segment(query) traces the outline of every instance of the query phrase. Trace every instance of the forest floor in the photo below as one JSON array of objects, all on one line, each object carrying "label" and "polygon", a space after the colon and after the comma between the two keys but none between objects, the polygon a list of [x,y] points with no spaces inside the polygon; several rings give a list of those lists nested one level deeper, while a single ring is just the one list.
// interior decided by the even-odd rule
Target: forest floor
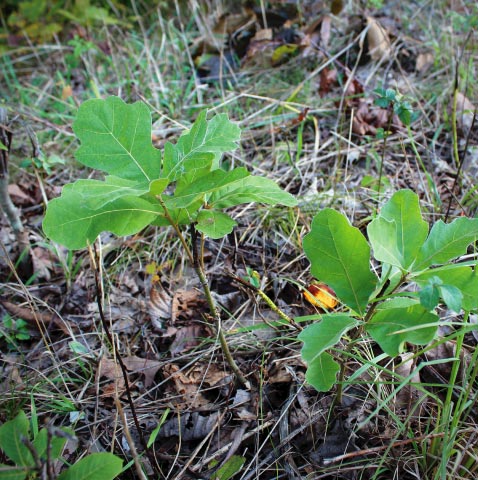
[{"label": "forest floor", "polygon": [[[188,7],[161,2],[157,9],[139,3],[130,14],[111,11],[103,25],[86,16],[49,38],[25,37],[17,25],[0,51],[0,83],[10,144],[8,159],[10,196],[21,214],[32,250],[26,262],[18,261],[18,241],[5,217],[1,217],[0,290],[0,425],[23,410],[40,425],[73,428],[78,445],[69,445],[63,457],[71,464],[87,453],[112,451],[127,463],[137,454],[147,478],[184,479],[443,479],[476,478],[478,469],[477,380],[466,359],[475,357],[476,331],[464,335],[461,356],[456,354],[456,323],[464,317],[440,306],[444,324],[431,347],[414,347],[400,357],[389,359],[369,340],[358,343],[346,358],[339,403],[336,388],[320,393],[305,381],[306,369],[295,329],[276,325],[277,313],[261,298],[260,289],[291,319],[324,313],[303,296],[313,279],[301,245],[315,214],[327,206],[343,213],[361,232],[395,191],[405,188],[417,193],[426,222],[477,216],[478,131],[474,117],[478,103],[478,8],[472,0],[362,2],[271,2],[271,7],[220,7],[220,2],[189,2]],[[148,104],[153,116],[153,144],[161,150],[167,141],[175,142],[202,110],[227,114],[242,130],[241,146],[223,162],[272,179],[298,199],[298,207],[252,205],[236,207],[229,212],[239,225],[223,240],[205,240],[202,253],[211,288],[219,305],[229,347],[248,385],[237,385],[209,321],[209,310],[194,273],[172,229],[151,227],[125,239],[104,233],[91,249],[71,252],[45,238],[41,227],[46,205],[69,182],[92,174],[73,159],[79,144],[71,128],[79,105],[88,99],[111,95]],[[133,464],[119,478],[140,478]],[[383,109],[375,100],[393,94],[393,101]],[[459,359],[461,373],[450,387],[450,378]],[[113,337],[113,345],[107,340],[102,315]],[[126,380],[117,365],[120,356],[128,374]],[[151,442],[150,455],[144,455],[144,439]],[[51,26],[44,18],[44,33]]]}]

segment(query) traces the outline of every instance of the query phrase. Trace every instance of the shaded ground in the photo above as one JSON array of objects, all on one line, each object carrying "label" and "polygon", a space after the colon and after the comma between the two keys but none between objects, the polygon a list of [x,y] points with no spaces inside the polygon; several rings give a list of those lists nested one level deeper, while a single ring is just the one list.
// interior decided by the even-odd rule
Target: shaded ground
[{"label": "shaded ground", "polygon": [[[383,200],[402,187],[417,192],[430,223],[441,217],[476,216],[477,133],[473,120],[477,53],[476,28],[478,13],[473,2],[390,2],[380,10],[347,5],[333,16],[317,2],[266,9],[226,9],[226,14],[192,3],[188,12],[180,9],[148,10],[131,30],[120,25],[87,30],[75,26],[61,41],[11,49],[2,55],[3,83],[13,137],[10,155],[11,197],[21,211],[33,248],[33,276],[17,276],[11,261],[16,258],[14,235],[2,219],[1,316],[27,322],[22,328],[3,323],[1,334],[1,422],[11,418],[19,409],[36,410],[41,423],[74,427],[80,448],[64,455],[72,463],[81,453],[107,450],[131,460],[131,443],[143,451],[126,394],[131,395],[142,434],[146,439],[161,425],[149,457],[141,459],[150,478],[218,478],[218,468],[237,455],[237,478],[376,478],[474,478],[478,463],[476,451],[476,385],[470,385],[470,404],[462,411],[443,412],[443,390],[454,354],[450,340],[407,365],[404,358],[379,364],[391,371],[402,361],[400,374],[423,386],[402,389],[395,378],[373,367],[344,388],[342,403],[334,404],[334,391],[319,394],[304,382],[305,370],[295,329],[270,326],[278,318],[246,282],[256,284],[292,318],[317,313],[301,293],[312,280],[300,245],[314,214],[328,205],[346,213],[353,224],[363,229]],[[118,94],[127,101],[146,100],[153,112],[153,143],[159,147],[176,139],[204,107],[226,113],[244,129],[241,148],[224,161],[274,179],[299,199],[299,208],[289,210],[256,205],[231,212],[239,225],[224,241],[207,241],[203,253],[210,281],[220,305],[230,347],[251,388],[236,386],[208,322],[208,312],[191,268],[183,258],[173,232],[151,228],[132,238],[120,239],[105,235],[95,247],[95,262],[83,251],[72,254],[44,239],[40,226],[46,201],[58,195],[62,184],[89,174],[72,161],[77,144],[70,129],[76,106],[95,95]],[[391,88],[405,94],[417,116],[408,130],[395,111],[375,105],[375,88]],[[346,377],[382,353],[364,342],[348,361]],[[30,138],[37,138],[44,155],[23,169],[20,162],[31,157]],[[109,345],[100,321],[99,302],[115,344]],[[463,354],[473,353],[477,339],[467,335]],[[127,386],[117,364],[120,355],[129,373]],[[456,419],[456,434],[448,435],[443,426]],[[419,370],[419,362],[440,361]],[[121,478],[136,478],[132,467]]]}]

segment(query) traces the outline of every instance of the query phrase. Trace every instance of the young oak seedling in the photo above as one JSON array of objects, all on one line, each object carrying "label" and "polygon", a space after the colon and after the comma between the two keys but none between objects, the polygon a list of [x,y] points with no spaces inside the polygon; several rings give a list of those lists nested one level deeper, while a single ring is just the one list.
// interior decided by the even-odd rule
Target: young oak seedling
[{"label": "young oak seedling", "polygon": [[[427,345],[435,336],[440,320],[435,309],[441,299],[451,311],[466,312],[462,332],[478,328],[467,322],[469,312],[478,309],[478,276],[476,270],[477,261],[453,261],[467,252],[467,247],[478,239],[478,218],[458,218],[447,225],[439,219],[429,231],[429,225],[422,217],[417,195],[409,190],[399,190],[383,205],[378,215],[368,226],[367,231],[370,244],[359,230],[351,226],[346,217],[333,209],[324,209],[314,217],[310,232],[303,240],[304,250],[311,264],[311,274],[332,287],[347,311],[307,317],[308,320],[320,320],[305,328],[298,336],[303,341],[302,356],[308,364],[307,381],[319,391],[328,391],[336,381],[337,372],[342,369],[339,379],[343,380],[344,364],[339,364],[329,352],[349,330],[353,339],[369,335],[389,357],[403,353],[406,344]],[[380,277],[370,269],[371,247],[377,263]],[[413,284],[419,287],[417,293],[406,287]]]},{"label": "young oak seedling", "polygon": [[[218,239],[231,232],[237,223],[223,210],[241,204],[255,202],[296,206],[296,199],[270,179],[251,175],[245,168],[223,169],[221,163],[222,155],[237,148],[241,130],[223,114],[219,114],[207,121],[205,110],[200,114],[190,130],[181,135],[176,144],[166,142],[163,154],[151,144],[151,113],[144,103],[127,104],[117,97],[110,97],[105,100],[97,99],[87,101],[80,106],[73,128],[82,145],[75,154],[78,162],[107,174],[104,180],[85,179],[66,185],[60,197],[52,200],[48,205],[43,224],[45,235],[70,249],[80,249],[94,242],[100,232],[109,231],[120,236],[135,234],[149,225],[173,227],[189,260],[193,264],[207,299],[224,354],[238,379],[244,384],[245,380],[230,354],[221,325],[219,313],[211,294],[203,266],[195,245],[197,236]],[[188,243],[183,226],[190,226],[191,235]]]}]

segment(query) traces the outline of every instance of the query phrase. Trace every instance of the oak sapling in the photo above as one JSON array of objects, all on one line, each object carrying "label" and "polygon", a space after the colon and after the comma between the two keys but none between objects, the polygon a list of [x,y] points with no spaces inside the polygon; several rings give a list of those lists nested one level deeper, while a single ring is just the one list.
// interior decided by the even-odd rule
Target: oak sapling
[{"label": "oak sapling", "polygon": [[[93,243],[100,232],[109,231],[120,236],[135,234],[149,225],[172,226],[181,242],[188,259],[194,265],[209,304],[223,351],[238,379],[244,384],[245,379],[232,358],[222,331],[218,310],[213,300],[202,264],[202,259],[197,258],[194,240],[198,237],[220,238],[231,232],[237,222],[223,210],[245,203],[258,202],[271,205],[278,204],[291,207],[296,205],[296,199],[270,179],[251,175],[245,168],[223,169],[221,163],[222,155],[237,148],[240,135],[240,128],[230,121],[226,114],[218,114],[207,121],[207,112],[203,111],[189,130],[181,135],[176,144],[166,142],[163,154],[151,144],[151,113],[144,103],[127,104],[117,97],[110,97],[105,100],[98,99],[90,100],[80,106],[72,128],[82,144],[76,153],[77,161],[108,174],[104,180],[79,180],[64,187],[61,196],[49,202],[43,224],[44,233],[51,239],[71,249],[79,249]],[[193,232],[188,238],[187,230]]]},{"label": "oak sapling", "polygon": [[[333,209],[324,209],[314,217],[310,232],[303,240],[304,251],[311,264],[311,273],[332,288],[345,308],[341,311],[307,318],[318,321],[302,331],[298,338],[304,342],[302,356],[308,364],[307,381],[319,391],[327,391],[337,382],[337,373],[341,371],[340,380],[343,380],[344,364],[339,353],[334,356],[329,352],[350,330],[348,349],[355,339],[369,335],[387,355],[395,356],[403,352],[406,344],[426,345],[434,339],[440,319],[435,311],[440,300],[452,311],[466,313],[463,330],[476,329],[476,325],[466,324],[469,312],[478,308],[478,276],[476,272],[477,261],[455,261],[466,253],[468,246],[478,239],[478,218],[458,218],[447,224],[439,219],[429,231],[428,223],[422,218],[418,196],[410,190],[399,190],[385,203],[377,216],[367,227],[368,241],[358,229],[351,226],[347,218]],[[378,266],[371,271],[371,250]],[[407,288],[414,283],[419,291]]]}]

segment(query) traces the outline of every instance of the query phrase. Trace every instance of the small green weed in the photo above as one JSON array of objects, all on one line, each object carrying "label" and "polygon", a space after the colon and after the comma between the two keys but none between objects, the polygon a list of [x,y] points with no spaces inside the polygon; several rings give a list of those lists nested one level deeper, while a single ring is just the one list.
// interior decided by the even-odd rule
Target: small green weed
[{"label": "small green weed", "polygon": [[4,338],[10,348],[17,349],[17,341],[25,341],[30,339],[30,335],[28,329],[28,325],[26,321],[22,319],[14,319],[7,313],[2,320],[2,324],[0,328],[0,338]]},{"label": "small green weed", "polygon": [[[97,453],[86,456],[56,476],[52,472],[53,462],[61,458],[62,451],[68,439],[73,439],[74,435],[72,429],[45,427],[32,434],[32,428],[28,419],[24,412],[20,412],[14,419],[3,424],[0,428],[0,448],[12,464],[0,464],[0,479],[19,480],[41,478],[56,478],[60,480],[73,480],[91,478],[100,478],[107,480],[115,478],[122,470],[122,460],[111,453]],[[38,419],[34,419],[36,426]]]}]

